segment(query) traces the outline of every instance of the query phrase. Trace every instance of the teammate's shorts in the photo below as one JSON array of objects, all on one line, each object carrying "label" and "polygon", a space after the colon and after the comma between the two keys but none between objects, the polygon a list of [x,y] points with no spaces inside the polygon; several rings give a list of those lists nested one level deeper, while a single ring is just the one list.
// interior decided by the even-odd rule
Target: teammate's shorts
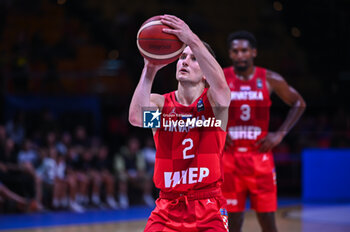
[{"label": "teammate's shorts", "polygon": [[222,185],[222,191],[227,203],[226,207],[228,212],[242,212],[245,210],[246,198],[250,195],[251,208],[258,212],[273,212],[277,210],[277,197],[276,176],[272,152],[265,153],[251,152],[236,152],[238,151],[229,152],[225,151],[223,156],[224,178],[224,182]]},{"label": "teammate's shorts", "polygon": [[165,193],[161,191],[159,197],[156,202],[156,207],[151,214],[149,218],[144,231],[148,232],[161,231],[166,231],[197,232],[201,231],[212,232],[228,232],[228,224],[227,211],[223,206],[225,205],[225,201],[222,196],[221,190],[218,187],[215,191],[206,190],[185,194]]}]

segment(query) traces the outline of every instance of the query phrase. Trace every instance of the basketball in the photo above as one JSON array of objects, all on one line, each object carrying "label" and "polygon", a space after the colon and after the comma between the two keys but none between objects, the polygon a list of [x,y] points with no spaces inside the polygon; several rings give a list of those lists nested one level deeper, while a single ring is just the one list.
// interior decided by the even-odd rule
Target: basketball
[{"label": "basketball", "polygon": [[171,28],[168,26],[163,24],[160,20],[160,16],[154,16],[143,23],[139,30],[137,34],[137,46],[142,56],[148,60],[156,64],[167,64],[172,62],[176,60],[180,56],[186,45],[181,41],[174,35],[165,33],[161,30],[164,28]]}]

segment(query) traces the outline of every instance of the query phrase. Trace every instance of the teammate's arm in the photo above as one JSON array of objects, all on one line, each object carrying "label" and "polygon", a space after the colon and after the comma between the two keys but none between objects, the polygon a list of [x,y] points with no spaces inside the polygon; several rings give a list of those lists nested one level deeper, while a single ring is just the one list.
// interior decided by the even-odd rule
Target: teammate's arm
[{"label": "teammate's arm", "polygon": [[134,126],[142,127],[142,109],[145,107],[155,107],[159,109],[163,107],[164,103],[164,96],[157,94],[151,94],[151,90],[154,79],[156,74],[158,70],[166,65],[156,65],[150,62],[146,59],[144,59],[145,64],[138,84],[135,90],[130,104],[129,113],[129,122]]},{"label": "teammate's arm", "polygon": [[164,32],[176,35],[183,42],[190,47],[206,79],[210,86],[208,93],[215,106],[219,106],[228,107],[230,104],[230,90],[225,79],[224,74],[220,66],[214,57],[210,53],[196,34],[194,34],[186,23],[180,19],[175,16],[169,15],[165,15],[161,17],[163,23],[173,28],[174,29],[163,29]]},{"label": "teammate's arm", "polygon": [[303,113],[306,107],[306,103],[300,94],[283,79],[279,74],[268,70],[266,74],[267,82],[270,92],[275,92],[286,104],[290,106],[290,109],[288,113],[286,118],[280,127],[276,132],[270,133],[264,138],[258,141],[258,144],[261,144],[260,149],[261,152],[267,152],[275,146],[279,144],[285,136],[295,124],[299,119]]}]

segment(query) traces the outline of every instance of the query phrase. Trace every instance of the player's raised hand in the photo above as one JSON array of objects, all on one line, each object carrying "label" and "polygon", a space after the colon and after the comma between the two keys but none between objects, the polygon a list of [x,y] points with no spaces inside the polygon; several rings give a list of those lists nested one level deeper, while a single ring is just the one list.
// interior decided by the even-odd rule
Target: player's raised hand
[{"label": "player's raised hand", "polygon": [[148,69],[152,69],[156,72],[160,70],[162,68],[166,66],[168,64],[162,64],[152,63],[154,62],[150,61],[149,60],[144,58],[144,67]]},{"label": "player's raised hand", "polygon": [[256,142],[256,145],[259,146],[259,150],[261,153],[265,153],[269,151],[279,144],[282,140],[284,136],[283,133],[273,132],[269,132],[266,137],[265,137],[261,139]]},{"label": "player's raised hand", "polygon": [[164,27],[163,32],[176,35],[181,41],[188,45],[190,45],[193,40],[194,37],[195,39],[195,35],[184,21],[175,16],[166,14],[162,16],[161,17],[161,22],[166,25],[167,25],[174,29],[169,29],[165,28]]}]

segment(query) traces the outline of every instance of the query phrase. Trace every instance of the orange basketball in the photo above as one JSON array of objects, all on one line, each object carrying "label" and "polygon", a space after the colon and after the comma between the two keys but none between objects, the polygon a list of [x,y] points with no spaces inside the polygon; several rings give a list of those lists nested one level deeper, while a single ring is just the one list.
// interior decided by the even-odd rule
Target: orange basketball
[{"label": "orange basketball", "polygon": [[137,46],[142,56],[156,64],[167,64],[172,62],[176,60],[181,54],[185,47],[185,44],[179,40],[177,36],[170,34],[165,33],[161,30],[164,28],[171,28],[168,26],[163,24],[160,20],[160,16],[154,16],[143,23],[137,34]]}]

